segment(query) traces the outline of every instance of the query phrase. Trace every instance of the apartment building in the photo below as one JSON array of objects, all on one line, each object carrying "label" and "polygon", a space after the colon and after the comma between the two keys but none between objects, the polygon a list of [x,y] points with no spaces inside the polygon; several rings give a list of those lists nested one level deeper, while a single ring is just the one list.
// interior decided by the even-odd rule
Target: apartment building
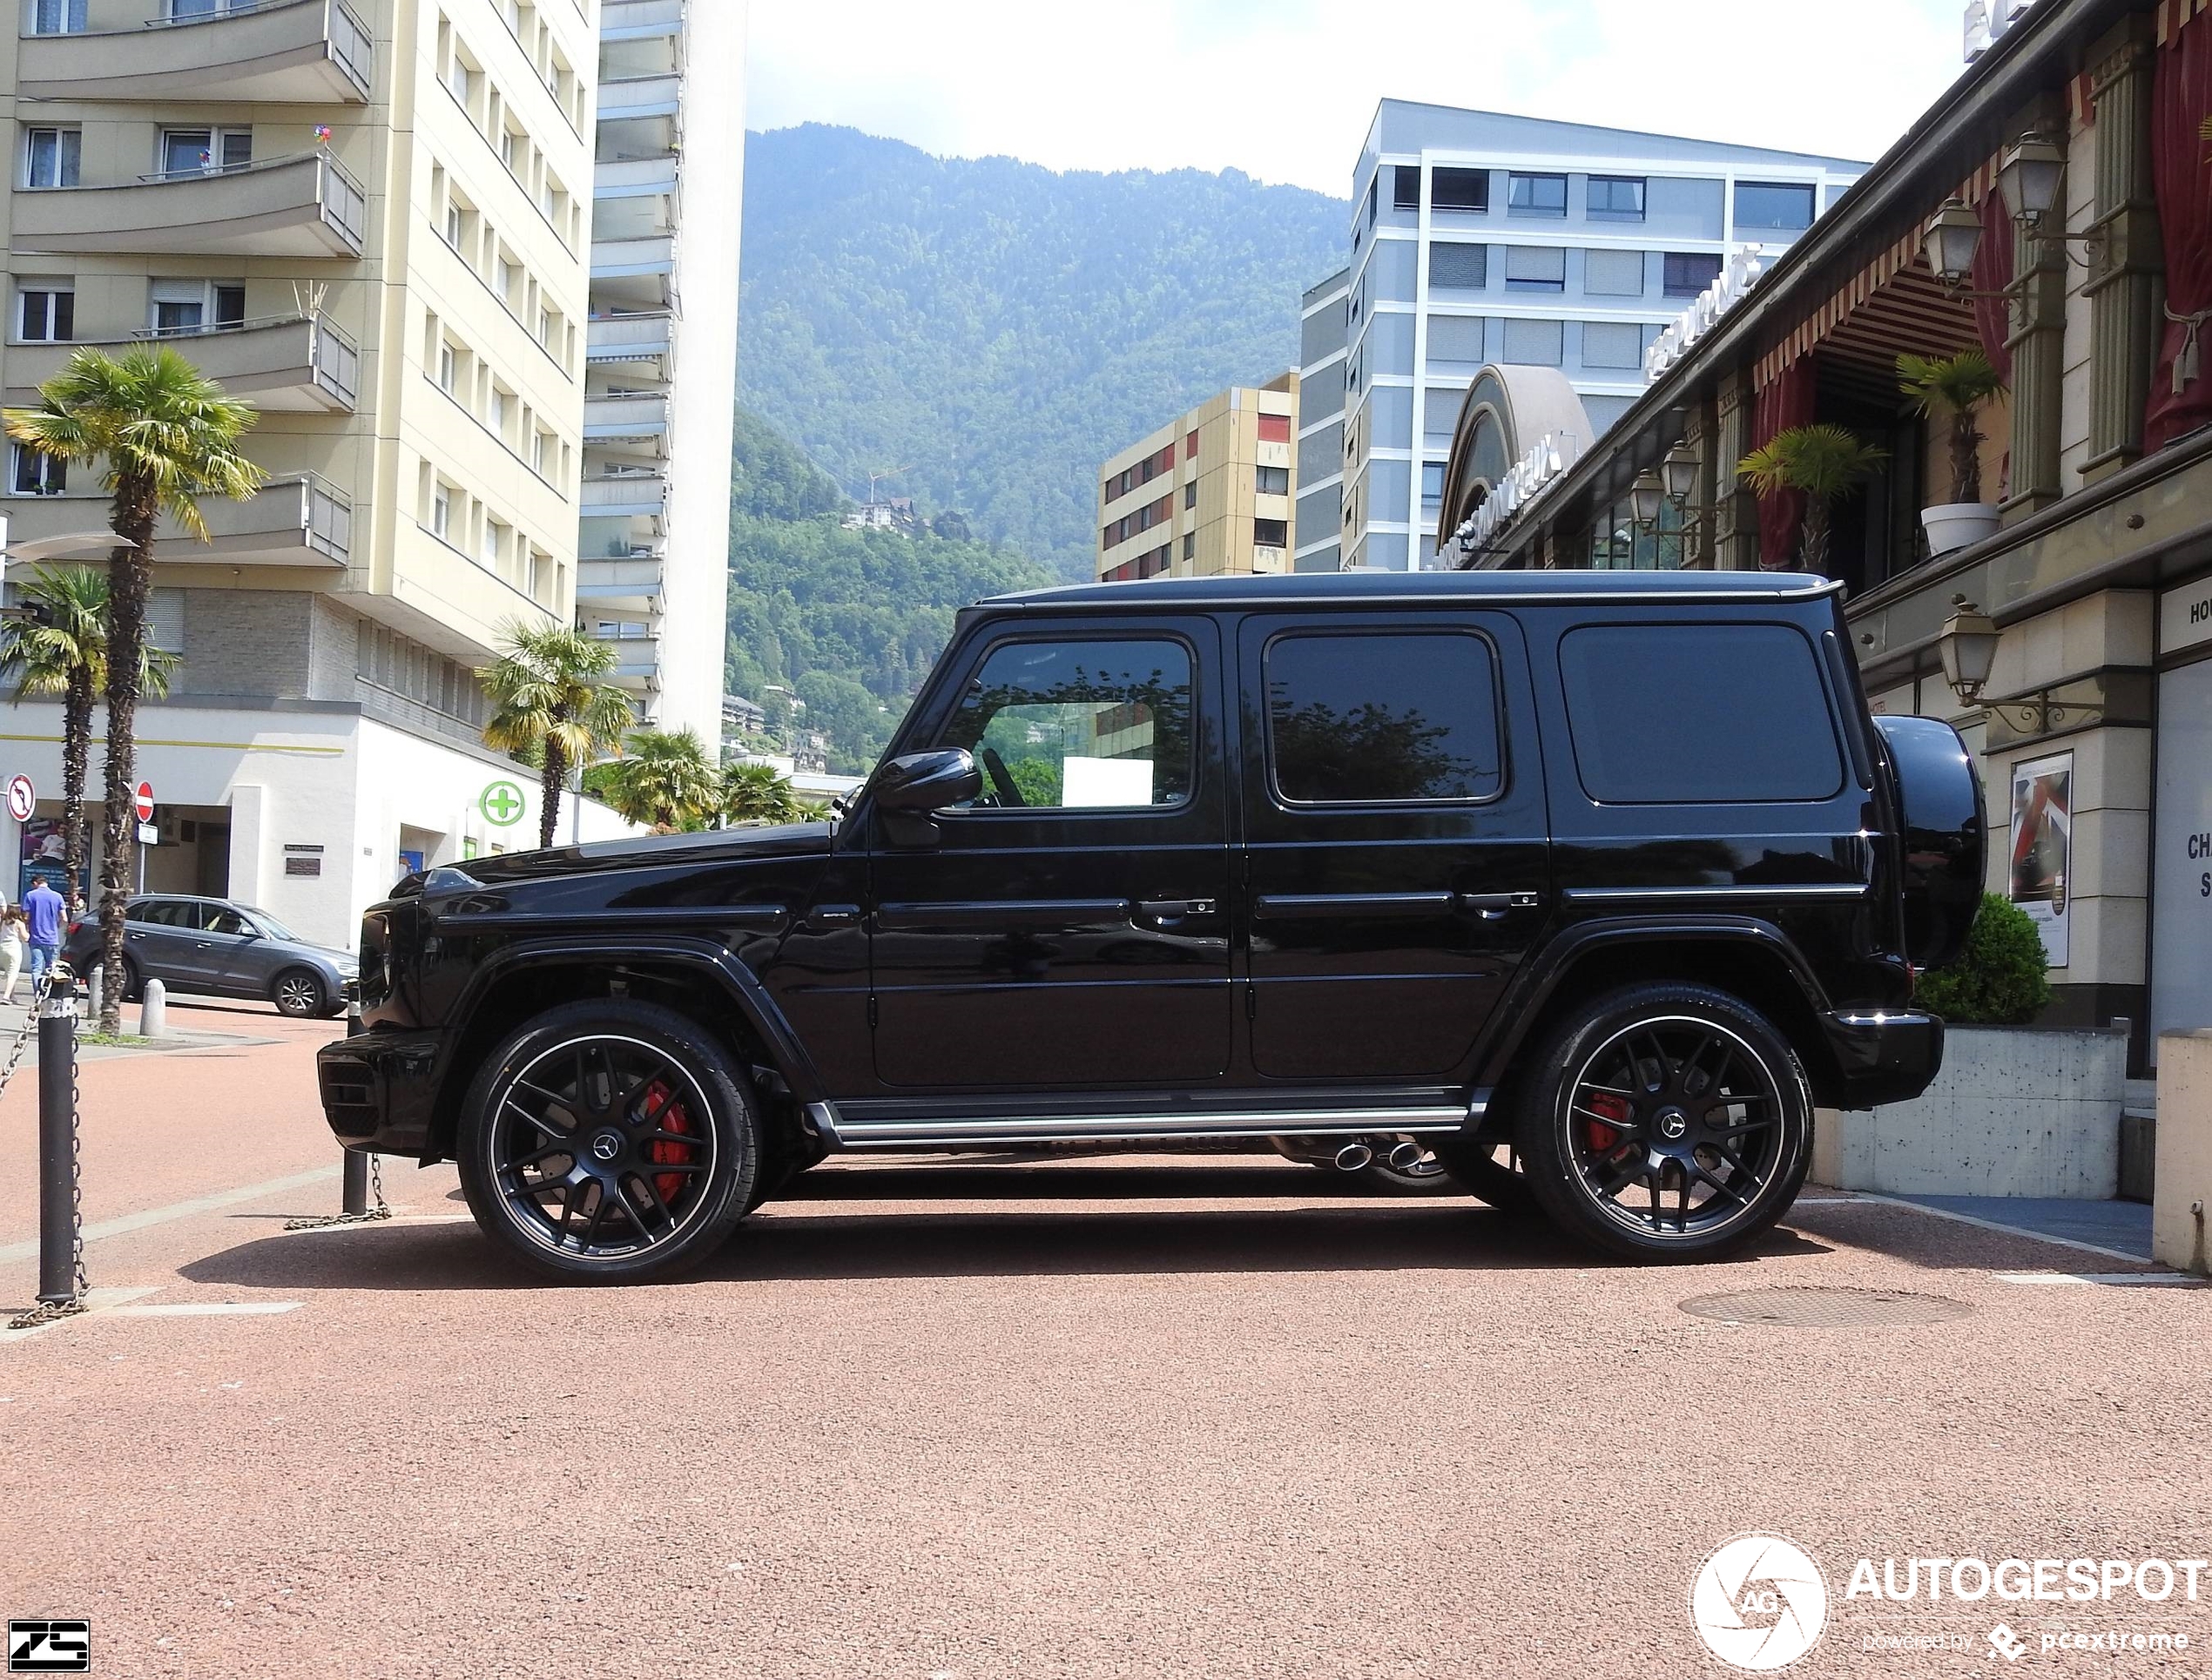
[{"label": "apartment building", "polygon": [[[246,448],[271,479],[255,500],[207,504],[208,542],[164,528],[154,554],[154,639],[181,658],[169,698],[138,712],[139,765],[155,789],[158,839],[145,858],[149,887],[219,892],[264,905],[309,938],[350,944],[359,912],[410,867],[536,844],[535,779],[480,743],[487,706],[472,670],[492,658],[504,626],[571,621],[583,463],[597,8],[586,0],[26,0],[0,46],[11,178],[0,205],[8,328],[0,368],[8,402],[25,404],[78,345],[170,344],[261,411]],[[107,511],[98,480],[10,447],[2,496],[14,546],[101,530]],[[3,767],[58,793],[58,708],[34,703],[10,708]],[[59,806],[49,796],[13,838],[27,857]],[[563,817],[588,837],[612,820],[590,806]]]},{"label": "apartment building", "polygon": [[1155,577],[1285,572],[1290,570],[1290,533],[1296,489],[1293,439],[1298,430],[1299,375],[1290,370],[1261,387],[1237,387],[1223,391],[1111,457],[1101,473],[1098,512],[1100,536],[1095,567],[1102,582]]},{"label": "apartment building", "polygon": [[[723,735],[722,675],[726,610],[729,472],[734,412],[745,9],[742,0],[602,0],[598,27],[598,99],[596,127],[577,601],[578,620],[617,650],[617,680],[635,692],[641,714],[660,728],[692,728],[712,750]],[[711,68],[711,84],[692,88],[695,68]]]},{"label": "apartment building", "polygon": [[1345,267],[1309,288],[1302,294],[1300,320],[1299,424],[1298,431],[1297,493],[1293,534],[1293,570],[1331,571],[1340,570],[1342,496],[1345,462],[1344,406],[1346,375],[1351,270]]},{"label": "apartment building", "polygon": [[[1570,451],[1588,446],[1644,389],[1644,353],[1656,335],[1718,277],[1730,255],[1755,246],[1776,253],[1796,240],[1865,167],[1850,160],[1392,100],[1381,102],[1355,167],[1345,298],[1345,425],[1336,536],[1341,562],[1397,570],[1434,564],[1437,507],[1450,440],[1469,385],[1485,362],[1560,368],[1581,398],[1589,435],[1562,441]],[[1301,530],[1298,550],[1318,563],[1327,540],[1312,525]],[[1316,343],[1324,366],[1337,354],[1332,335]],[[1312,425],[1329,408],[1325,394],[1308,413]],[[1312,363],[1300,368],[1310,385],[1325,383]]]}]

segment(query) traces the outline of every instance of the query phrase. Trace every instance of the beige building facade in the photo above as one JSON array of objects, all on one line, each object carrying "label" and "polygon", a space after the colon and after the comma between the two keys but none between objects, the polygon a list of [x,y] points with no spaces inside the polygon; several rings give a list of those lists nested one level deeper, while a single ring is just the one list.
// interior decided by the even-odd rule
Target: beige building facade
[{"label": "beige building facade", "polygon": [[[347,943],[357,913],[409,867],[536,844],[532,779],[480,744],[485,702],[473,676],[509,625],[569,623],[576,610],[584,467],[599,5],[587,0],[276,0],[246,8],[209,0],[27,0],[0,44],[12,177],[2,199],[7,335],[0,368],[8,402],[26,403],[76,347],[169,343],[261,411],[246,448],[272,477],[254,501],[209,507],[209,543],[165,530],[154,555],[153,633],[182,659],[169,701],[140,712],[141,764],[161,807],[148,882],[259,901],[309,936]],[[2,495],[12,545],[102,528],[106,507],[97,479],[10,448]],[[57,793],[57,709],[29,704],[6,712],[4,766]]]},{"label": "beige building facade", "polygon": [[1101,581],[1124,581],[1153,577],[1286,572],[1291,570],[1290,533],[1297,489],[1294,441],[1298,427],[1298,374],[1291,370],[1260,387],[1236,387],[1220,393],[1111,457],[1100,474],[1096,572]]}]

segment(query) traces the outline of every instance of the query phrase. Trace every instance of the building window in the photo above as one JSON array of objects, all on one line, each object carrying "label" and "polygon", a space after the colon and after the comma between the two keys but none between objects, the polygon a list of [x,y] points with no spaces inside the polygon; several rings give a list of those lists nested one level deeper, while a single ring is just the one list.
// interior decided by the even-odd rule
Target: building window
[{"label": "building window", "polygon": [[1509,176],[1508,212],[1513,214],[1562,217],[1566,214],[1567,176],[1514,172]]},{"label": "building window", "polygon": [[1505,258],[1505,285],[1507,292],[1562,292],[1564,288],[1566,249],[1561,246],[1507,247]]},{"label": "building window", "polygon": [[1811,226],[1814,214],[1814,188],[1809,184],[1801,185],[1738,182],[1735,189],[1734,224],[1737,229],[1765,229],[1799,233]]},{"label": "building window", "polygon": [[1723,259],[1716,253],[1668,253],[1663,255],[1662,292],[1669,297],[1695,298],[1703,292],[1720,274]]},{"label": "building window", "polygon": [[1428,319],[1426,347],[1428,360],[1433,363],[1480,364],[1485,354],[1485,329],[1482,317],[1434,314]]},{"label": "building window", "polygon": [[26,131],[25,186],[33,189],[73,187],[78,184],[82,133],[77,128],[35,127]]},{"label": "building window", "polygon": [[25,444],[12,444],[10,482],[13,494],[30,496],[52,496],[63,493],[66,488],[66,462],[59,458],[49,455]]},{"label": "building window", "polygon": [[1258,495],[1287,495],[1289,491],[1289,471],[1288,468],[1261,465],[1255,469],[1255,490]]},{"label": "building window", "polygon": [[1588,178],[1587,214],[1590,219],[1642,221],[1645,216],[1645,179],[1639,178],[1594,175]]},{"label": "building window", "polygon": [[1429,246],[1429,282],[1432,288],[1480,290],[1487,285],[1487,246],[1481,245],[1444,242]]},{"label": "building window", "polygon": [[1183,559],[1187,562],[1193,560],[1195,554],[1195,533],[1186,533],[1183,538]]},{"label": "building window", "polygon": [[81,32],[87,29],[86,0],[32,0],[30,10],[30,33],[42,36]]},{"label": "building window", "polygon": [[1432,171],[1431,201],[1433,210],[1468,213],[1486,213],[1489,207],[1490,172],[1485,168],[1437,167]]},{"label": "building window", "polygon": [[1583,291],[1592,296],[1642,296],[1645,288],[1645,252],[1599,247],[1587,250],[1583,254]]},{"label": "building window", "polygon": [[488,517],[485,521],[482,536],[482,560],[487,570],[499,570],[504,551],[505,528],[496,521]]},{"label": "building window", "polygon": [[1365,222],[1367,229],[1372,230],[1376,223],[1379,206],[1379,182],[1371,182],[1370,189],[1366,198],[1365,211]]},{"label": "building window", "polygon": [[1508,364],[1559,366],[1562,360],[1563,322],[1554,320],[1508,318],[1502,322],[1503,346],[1501,360]]},{"label": "building window", "polygon": [[1198,487],[1195,479],[1185,484],[1184,494],[1184,507],[1187,509],[1195,509],[1197,503]]},{"label": "building window", "polygon": [[159,170],[165,179],[225,172],[245,167],[252,162],[252,132],[250,128],[165,130],[160,138]]},{"label": "building window", "polygon": [[441,482],[434,487],[431,505],[430,526],[433,535],[442,541],[448,541],[451,529],[451,509],[452,493],[448,486]]},{"label": "building window", "polygon": [[151,287],[149,326],[157,336],[179,335],[239,327],[245,320],[245,287],[243,282],[218,282],[155,280]]},{"label": "building window", "polygon": [[1582,365],[1587,368],[1636,368],[1642,367],[1642,329],[1636,323],[1588,321],[1582,327]]},{"label": "building window", "polygon": [[1425,462],[1421,470],[1421,498],[1425,508],[1433,508],[1441,504],[1446,463],[1439,462]]},{"label": "building window", "polygon": [[65,342],[73,339],[74,297],[73,290],[25,288],[19,293],[17,328],[19,340],[24,342]]},{"label": "building window", "polygon": [[1420,170],[1419,165],[1400,165],[1394,166],[1393,183],[1393,209],[1419,211],[1420,199]]},{"label": "building window", "polygon": [[437,383],[449,395],[456,395],[458,371],[458,354],[454,346],[449,343],[442,343],[439,347],[437,370]]},{"label": "building window", "polygon": [[1287,545],[1287,521],[1274,519],[1255,519],[1253,523],[1253,538],[1255,546],[1264,548],[1282,548]]},{"label": "building window", "polygon": [[1184,443],[1184,460],[1189,461],[1196,461],[1198,454],[1198,432],[1194,429],[1186,434]]},{"label": "building window", "polygon": [[1260,414],[1258,417],[1258,438],[1262,442],[1290,442],[1291,428],[1290,416],[1284,415]]}]

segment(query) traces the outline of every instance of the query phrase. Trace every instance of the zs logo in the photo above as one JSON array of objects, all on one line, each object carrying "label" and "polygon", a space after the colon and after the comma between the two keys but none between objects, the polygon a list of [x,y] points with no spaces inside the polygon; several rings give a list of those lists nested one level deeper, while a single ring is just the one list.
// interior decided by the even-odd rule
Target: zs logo
[{"label": "zs logo", "polygon": [[8,1626],[8,1673],[46,1674],[90,1672],[89,1620],[10,1620]]}]

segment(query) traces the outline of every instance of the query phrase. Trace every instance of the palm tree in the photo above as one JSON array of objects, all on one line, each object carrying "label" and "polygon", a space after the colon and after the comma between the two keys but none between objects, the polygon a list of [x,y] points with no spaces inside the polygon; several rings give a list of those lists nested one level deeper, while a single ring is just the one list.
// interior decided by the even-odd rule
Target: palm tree
[{"label": "palm tree", "polygon": [[1888,452],[1865,442],[1840,424],[1817,423],[1786,428],[1740,462],[1737,473],[1762,496],[1795,489],[1807,497],[1800,540],[1801,563],[1807,570],[1825,576],[1832,503],[1871,476]]},{"label": "palm tree", "polygon": [[622,752],[622,742],[634,719],[631,699],[621,688],[604,680],[616,666],[616,650],[570,625],[534,626],[512,622],[502,631],[503,650],[497,662],[475,672],[496,710],[482,732],[488,745],[539,762],[541,772],[540,847],[553,846],[561,797],[569,767]]},{"label": "palm tree", "polygon": [[725,826],[789,823],[802,820],[805,813],[787,778],[768,764],[738,762],[725,766],[721,772],[719,818]]},{"label": "palm tree", "polygon": [[1947,358],[1930,358],[1910,354],[1899,354],[1896,366],[1908,410],[1925,418],[1947,411],[1951,422],[1949,446],[1953,503],[1976,503],[1981,501],[1979,448],[1984,440],[1976,422],[1980,405],[2006,388],[2002,379],[1980,347],[1970,347]]},{"label": "palm tree", "polygon": [[[104,574],[88,566],[37,569],[30,579],[16,584],[22,601],[38,611],[35,619],[10,621],[0,629],[0,678],[13,681],[15,699],[59,694],[63,699],[64,868],[69,882],[79,880],[85,859],[84,801],[94,708],[106,676],[108,583]],[[149,646],[142,650],[141,692],[158,698],[166,695],[179,658],[171,651]]]},{"label": "palm tree", "polygon": [[63,370],[38,388],[39,407],[4,411],[7,435],[45,455],[81,465],[101,464],[116,543],[109,558],[108,659],[104,685],[107,719],[104,794],[100,919],[105,980],[101,1030],[119,1031],[123,968],[124,912],[132,848],[136,709],[145,670],[145,628],[156,520],[165,513],[193,538],[208,536],[198,498],[211,494],[243,501],[255,495],[266,475],[236,447],[256,418],[253,405],[232,399],[171,346],[137,347],[116,356],[87,346],[76,351]]},{"label": "palm tree", "polygon": [[717,774],[697,733],[687,728],[678,731],[641,730],[630,736],[624,759],[610,777],[609,799],[615,810],[629,820],[667,831],[701,828],[719,807],[721,792]]}]

